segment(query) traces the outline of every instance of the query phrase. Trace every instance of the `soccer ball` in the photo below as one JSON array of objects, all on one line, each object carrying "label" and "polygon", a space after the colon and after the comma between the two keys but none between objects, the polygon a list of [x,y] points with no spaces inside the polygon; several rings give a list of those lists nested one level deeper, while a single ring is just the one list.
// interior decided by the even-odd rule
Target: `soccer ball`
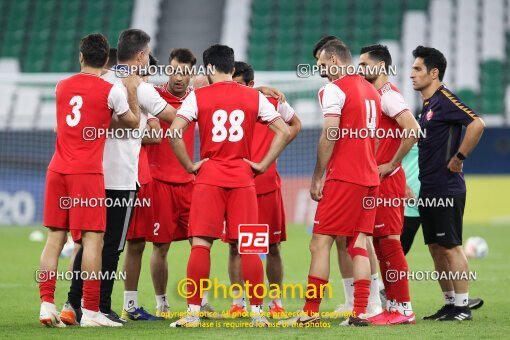
[{"label": "soccer ball", "polygon": [[67,241],[64,246],[60,255],[60,257],[64,258],[68,258],[71,257],[72,254],[74,249],[74,243],[71,237],[70,236],[67,240]]},{"label": "soccer ball", "polygon": [[483,238],[479,237],[470,237],[467,241],[464,248],[465,253],[467,257],[472,258],[483,258],[487,256],[489,248],[487,243]]}]

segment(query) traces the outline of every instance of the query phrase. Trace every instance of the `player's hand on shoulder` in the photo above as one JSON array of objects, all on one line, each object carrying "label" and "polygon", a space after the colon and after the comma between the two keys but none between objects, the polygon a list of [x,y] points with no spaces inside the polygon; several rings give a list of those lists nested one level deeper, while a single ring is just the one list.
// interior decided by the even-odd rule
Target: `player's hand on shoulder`
[{"label": "player's hand on shoulder", "polygon": [[260,175],[264,173],[267,169],[262,163],[256,163],[249,160],[245,158],[242,159],[247,162],[251,166],[252,170],[255,174],[256,175]]},{"label": "player's hand on shoulder", "polygon": [[192,166],[188,169],[187,170],[188,173],[194,174],[196,175],[203,164],[204,163],[209,160],[209,158],[205,158],[201,160],[192,164]]},{"label": "player's hand on shoulder", "polygon": [[257,90],[265,95],[272,97],[277,98],[280,103],[282,103],[286,101],[286,97],[285,96],[282,92],[275,88],[264,86],[260,86],[256,88]]},{"label": "player's hand on shoulder", "polygon": [[313,200],[318,202],[322,199],[323,195],[324,180],[321,178],[312,178],[311,186],[310,191],[311,197]]},{"label": "player's hand on shoulder", "polygon": [[451,172],[458,173],[462,172],[463,165],[463,161],[461,160],[455,155],[450,160],[447,167]]},{"label": "player's hand on shoulder", "polygon": [[128,88],[137,88],[143,81],[143,80],[140,76],[132,74],[122,80],[123,84]]}]

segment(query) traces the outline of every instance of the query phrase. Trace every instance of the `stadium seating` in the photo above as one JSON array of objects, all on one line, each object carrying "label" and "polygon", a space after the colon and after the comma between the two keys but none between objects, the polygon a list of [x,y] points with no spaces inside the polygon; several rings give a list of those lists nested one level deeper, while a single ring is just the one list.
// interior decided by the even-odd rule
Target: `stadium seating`
[{"label": "stadium seating", "polygon": [[[393,50],[402,55],[397,58],[402,64],[396,63],[398,72],[410,70],[411,63],[410,52],[419,44],[436,47],[444,53],[448,60],[449,66],[444,81],[449,87],[458,92],[461,98],[475,110],[489,116],[490,120],[500,125],[504,121],[506,87],[510,85],[506,73],[510,52],[510,39],[505,24],[510,22],[510,4],[508,0],[479,1],[475,0],[401,0],[389,1],[383,0],[345,1],[321,0],[258,0],[252,2],[251,28],[249,36],[248,59],[257,70],[289,71],[295,70],[298,63],[315,63],[310,53],[314,44],[321,36],[335,34],[342,38],[356,55],[362,46],[380,41],[397,46]],[[404,89],[408,77],[401,74],[396,81],[413,108],[419,105],[419,100],[411,88]],[[449,16],[453,20],[443,20]]]},{"label": "stadium seating", "polygon": [[[449,58],[445,83],[460,96],[462,100],[476,111],[484,114],[489,124],[499,126],[510,120],[510,97],[510,78],[507,74],[510,58],[510,0],[362,0],[257,0],[246,2],[247,11],[251,11],[251,18],[246,23],[248,36],[244,37],[246,50],[242,53],[257,71],[294,71],[297,64],[315,62],[311,54],[312,47],[321,36],[331,34],[339,35],[349,45],[355,55],[363,45],[382,42],[390,46],[398,74],[395,81],[412,108],[420,107],[420,100],[417,94],[409,85],[408,74],[412,64],[411,51],[419,44],[437,47]],[[115,45],[119,32],[133,24],[138,26],[150,18],[156,18],[163,7],[159,0],[144,1],[140,0],[43,0],[0,0],[0,59],[11,58],[18,60],[22,72],[30,73],[53,72],[72,72],[78,69],[76,43],[81,36],[93,32],[104,32],[111,44]],[[11,125],[13,113],[0,110],[0,128]],[[158,38],[156,25],[162,25],[165,21],[154,19],[146,29]],[[314,93],[296,91],[296,100],[316,99]],[[35,126],[39,128],[41,109],[31,114],[36,117]],[[16,95],[10,97],[10,108],[16,105]],[[453,20],[443,20],[449,16]]]},{"label": "stadium seating", "polygon": [[37,1],[25,0],[8,1],[2,0],[0,6],[0,57],[14,57],[20,60],[22,71],[27,72],[66,72],[75,71],[78,66],[76,50],[76,41],[85,34],[95,32],[104,32],[112,45],[115,45],[120,31],[129,27],[133,6],[133,0],[93,0],[89,1],[71,0],[62,1],[54,0]]}]

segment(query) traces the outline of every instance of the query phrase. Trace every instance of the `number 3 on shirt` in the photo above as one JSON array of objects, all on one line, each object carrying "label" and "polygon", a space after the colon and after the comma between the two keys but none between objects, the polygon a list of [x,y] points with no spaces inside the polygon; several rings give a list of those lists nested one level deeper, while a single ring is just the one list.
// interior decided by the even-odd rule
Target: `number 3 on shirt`
[{"label": "number 3 on shirt", "polygon": [[[214,126],[212,130],[213,135],[212,140],[214,142],[222,142],[228,137],[229,142],[237,142],[241,140],[244,136],[244,132],[241,125],[243,123],[245,116],[244,112],[241,110],[234,110],[229,114],[224,110],[217,110],[212,114],[212,119]],[[225,126],[227,119],[229,120],[231,127],[227,130]]]},{"label": "number 3 on shirt", "polygon": [[71,127],[77,126],[81,118],[81,114],[80,110],[83,104],[83,100],[81,96],[75,96],[73,97],[72,97],[69,103],[73,108],[72,109],[72,114],[73,115],[69,114],[66,116],[66,120],[67,124]]}]

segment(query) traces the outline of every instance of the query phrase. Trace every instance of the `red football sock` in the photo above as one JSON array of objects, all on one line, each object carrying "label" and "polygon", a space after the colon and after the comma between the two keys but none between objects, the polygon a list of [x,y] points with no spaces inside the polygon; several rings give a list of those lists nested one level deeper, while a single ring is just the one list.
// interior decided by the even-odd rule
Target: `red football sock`
[{"label": "red football sock", "polygon": [[261,260],[259,256],[255,254],[241,254],[241,264],[243,280],[249,283],[249,286],[247,286],[247,296],[250,297],[250,305],[263,305],[263,298],[264,290],[263,286],[264,282],[264,274],[263,265]]},{"label": "red football sock", "polygon": [[[381,240],[380,238],[376,239],[374,238],[373,242],[374,246],[374,249],[378,259],[380,268],[381,276],[384,284],[386,295],[386,297],[388,301],[396,299],[393,293],[392,286],[387,280],[387,272],[388,268],[386,264],[386,259],[383,252],[381,248],[381,243],[380,245]],[[383,306],[384,309],[387,306]]]},{"label": "red football sock", "polygon": [[187,300],[188,304],[201,305],[202,299],[200,295],[200,283],[202,279],[208,279],[210,271],[210,248],[205,246],[197,245],[192,247],[187,268],[187,278],[195,283],[195,285],[189,284],[189,286],[194,290],[194,294],[190,294]]},{"label": "red football sock", "polygon": [[39,285],[40,297],[43,302],[48,302],[54,304],[54,295],[56,284],[56,277],[54,272],[47,271],[45,277],[41,277],[44,275],[40,275],[39,280],[40,279]]},{"label": "red football sock", "polygon": [[97,312],[99,311],[100,295],[100,290],[101,280],[83,280],[83,308],[92,311]]},{"label": "red football sock", "polygon": [[321,304],[322,296],[324,290],[322,287],[328,283],[328,280],[313,276],[309,275],[308,280],[307,291],[305,296],[306,300],[303,310],[305,312],[310,316],[319,312],[320,304]]},{"label": "red football sock", "polygon": [[408,265],[401,244],[400,240],[394,239],[382,239],[380,241],[381,249],[384,255],[385,261],[387,265],[387,270],[393,271],[397,274],[395,282],[388,282],[388,285],[391,286],[391,291],[394,299],[399,303],[410,301],[409,284],[407,276],[400,274],[404,272],[408,272]]},{"label": "red football sock", "polygon": [[368,304],[368,299],[370,292],[370,280],[366,280],[362,279],[363,280],[358,280],[354,281],[354,306],[353,311],[355,318],[362,314],[366,313],[366,309]]}]

